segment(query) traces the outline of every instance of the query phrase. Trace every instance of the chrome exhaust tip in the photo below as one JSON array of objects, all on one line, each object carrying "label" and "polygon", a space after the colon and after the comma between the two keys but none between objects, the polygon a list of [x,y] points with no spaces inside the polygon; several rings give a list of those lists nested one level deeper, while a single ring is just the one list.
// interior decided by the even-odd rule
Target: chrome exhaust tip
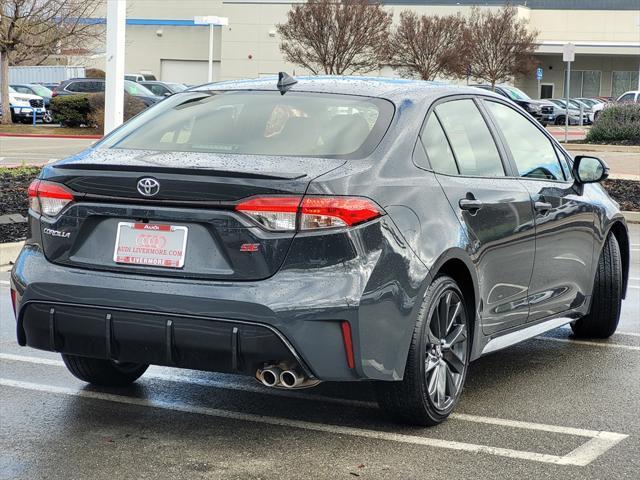
[{"label": "chrome exhaust tip", "polygon": [[304,383],[305,377],[301,375],[298,371],[294,370],[285,370],[280,373],[279,381],[281,385],[287,388],[294,388],[298,387]]},{"label": "chrome exhaust tip", "polygon": [[265,386],[270,387],[274,387],[278,385],[280,381],[280,377],[282,370],[276,367],[269,368],[265,368],[259,372],[259,379]]}]

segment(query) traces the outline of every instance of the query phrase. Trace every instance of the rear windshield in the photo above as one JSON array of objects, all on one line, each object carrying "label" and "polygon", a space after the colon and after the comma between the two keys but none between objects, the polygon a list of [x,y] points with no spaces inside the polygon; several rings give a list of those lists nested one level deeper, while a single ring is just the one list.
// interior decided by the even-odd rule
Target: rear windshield
[{"label": "rear windshield", "polygon": [[390,102],[377,98],[298,92],[289,92],[283,95],[276,91],[231,91],[227,92],[184,92],[168,98],[132,120],[104,140],[100,145],[111,148],[244,154],[299,156],[354,157],[366,156],[376,147],[389,125],[394,109]]}]

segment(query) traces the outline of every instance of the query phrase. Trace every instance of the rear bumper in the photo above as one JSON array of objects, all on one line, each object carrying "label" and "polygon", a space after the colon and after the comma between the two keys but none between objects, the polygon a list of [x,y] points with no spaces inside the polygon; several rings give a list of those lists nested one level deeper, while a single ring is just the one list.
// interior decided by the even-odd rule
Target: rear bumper
[{"label": "rear bumper", "polygon": [[[18,300],[18,338],[20,343],[42,349],[102,357],[107,355],[106,315],[110,314],[113,321],[111,358],[133,361],[130,357],[118,358],[121,353],[147,349],[138,362],[217,371],[231,371],[253,375],[256,362],[295,358],[310,377],[325,381],[401,380],[418,309],[417,304],[427,271],[406,246],[397,244],[399,237],[391,225],[382,220],[344,233],[344,241],[353,246],[352,255],[328,257],[323,252],[324,263],[308,264],[314,245],[320,244],[330,249],[336,244],[335,235],[327,240],[300,237],[292,244],[285,263],[274,276],[260,281],[219,281],[164,277],[76,268],[50,263],[37,245],[27,243],[16,262],[10,279]],[[356,368],[349,368],[341,326],[346,320],[351,328]],[[88,331],[93,331],[90,350],[74,351],[65,349]],[[174,346],[165,337],[179,330],[193,330],[194,340],[179,340]],[[150,344],[140,343],[139,325],[145,325],[153,339]],[[210,352],[198,352],[199,336],[209,337]],[[258,337],[265,339],[247,352],[242,344]],[[52,329],[48,322],[51,308],[55,309]],[[238,328],[238,346],[233,341],[233,328]],[[408,257],[400,263],[398,252],[404,250]],[[274,353],[280,353],[285,358],[273,358]],[[131,325],[131,331],[123,331],[126,325]],[[236,346],[243,351],[233,353]]]},{"label": "rear bumper", "polygon": [[19,344],[39,349],[96,358],[138,363],[251,375],[266,364],[283,362],[299,365],[308,375],[312,375],[286,339],[274,329],[264,325],[218,319],[190,317],[152,312],[106,308],[84,305],[32,301],[22,305],[17,327]]}]

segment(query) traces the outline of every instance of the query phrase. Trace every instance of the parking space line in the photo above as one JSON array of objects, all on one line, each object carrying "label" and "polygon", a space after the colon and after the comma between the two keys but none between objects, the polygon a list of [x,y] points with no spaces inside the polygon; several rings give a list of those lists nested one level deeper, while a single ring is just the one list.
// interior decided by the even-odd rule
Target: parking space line
[{"label": "parking space line", "polygon": [[0,281],[0,285],[10,285],[10,282],[9,281],[1,280]]},{"label": "parking space line", "polygon": [[[286,390],[266,389],[258,385],[253,386],[237,384],[208,379],[193,378],[188,376],[160,374],[146,372],[143,378],[150,380],[158,380],[174,382],[183,382],[202,386],[272,395],[308,401],[318,401],[362,408],[377,408],[377,403],[363,400],[356,400],[308,393],[300,394]],[[453,420],[487,424],[506,427],[549,432],[576,436],[591,437],[597,441],[589,440],[588,444],[593,445],[597,443],[596,451],[605,447],[605,440],[610,441],[608,437],[601,437],[602,432],[586,429],[521,421],[459,413],[452,413],[449,418]],[[21,355],[0,353],[0,360],[16,361],[60,367],[64,366],[63,362],[59,360]],[[576,454],[578,460],[583,461],[583,457]]]},{"label": "parking space line", "polygon": [[593,438],[565,456],[561,456],[439,439],[360,428],[326,424],[225,410],[154,399],[149,399],[55,386],[0,378],[0,385],[32,391],[80,397],[117,403],[175,411],[284,427],[295,428],[332,434],[343,435],[454,450],[488,454],[505,457],[560,465],[585,466],[627,437],[628,435],[610,432],[597,432],[588,436]]},{"label": "parking space line", "polygon": [[[264,387],[256,383],[255,385],[247,385],[227,382],[211,379],[196,378],[183,375],[176,375],[157,373],[147,371],[144,375],[143,379],[165,381],[179,383],[188,383],[200,386],[218,388],[227,390],[242,391],[309,401],[319,401],[327,403],[331,403],[359,408],[377,408],[377,403],[363,400],[350,399],[337,397],[331,397],[324,395],[276,389],[272,389]],[[24,362],[28,363],[60,367],[65,367],[64,362],[60,360],[51,359],[21,355],[0,353],[0,360]]]},{"label": "parking space line", "polygon": [[632,336],[640,337],[640,333],[632,332],[615,331],[615,335]]},{"label": "parking space line", "polygon": [[626,345],[619,344],[613,343],[605,343],[590,341],[576,340],[544,336],[538,336],[533,339],[540,340],[551,341],[581,345],[602,347],[615,348],[631,350],[636,351],[640,351],[640,346]]}]

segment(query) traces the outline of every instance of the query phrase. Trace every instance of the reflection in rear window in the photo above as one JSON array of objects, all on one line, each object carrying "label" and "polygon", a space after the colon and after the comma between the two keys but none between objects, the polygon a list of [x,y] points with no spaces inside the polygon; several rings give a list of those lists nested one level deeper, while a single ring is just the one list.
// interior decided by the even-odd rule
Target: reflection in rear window
[{"label": "reflection in rear window", "polygon": [[393,111],[392,103],[382,99],[341,95],[291,92],[281,96],[279,92],[236,91],[219,93],[189,92],[173,96],[138,117],[103,142],[103,146],[115,148],[226,153],[301,156],[365,156],[375,147],[388,127]]}]

